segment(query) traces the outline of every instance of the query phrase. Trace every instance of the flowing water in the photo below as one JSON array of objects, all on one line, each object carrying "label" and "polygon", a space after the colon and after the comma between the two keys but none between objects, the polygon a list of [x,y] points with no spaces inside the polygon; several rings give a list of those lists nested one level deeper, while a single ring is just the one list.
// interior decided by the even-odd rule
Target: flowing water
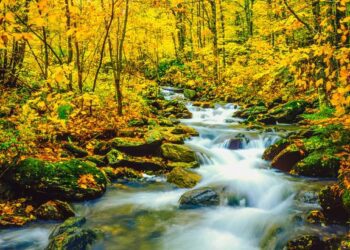
[{"label": "flowing water", "polygon": [[[178,209],[178,200],[187,189],[179,189],[167,183],[163,177],[145,176],[144,181],[134,182],[116,183],[109,187],[105,195],[100,199],[73,205],[78,214],[87,218],[87,227],[99,228],[105,232],[106,237],[95,245],[93,249],[129,249],[206,250],[281,249],[289,237],[299,232],[308,231],[315,231],[322,233],[342,231],[340,227],[324,228],[316,226],[307,226],[303,221],[303,215],[305,211],[318,207],[317,198],[313,191],[318,189],[322,182],[317,180],[295,178],[270,169],[269,163],[261,159],[264,149],[276,141],[282,135],[274,131],[265,133],[247,130],[239,124],[239,120],[231,117],[238,108],[233,105],[219,105],[211,109],[202,109],[189,104],[188,108],[193,113],[193,118],[181,122],[193,127],[201,134],[185,142],[196,151],[201,165],[196,171],[202,176],[202,180],[195,188],[210,186],[221,189],[223,198],[221,206],[189,210]],[[19,230],[0,230],[0,249],[43,249],[47,243],[48,234],[55,224],[45,223],[36,223]],[[233,150],[229,149],[229,141],[239,134],[245,135],[246,140],[241,149]],[[163,92],[168,99],[174,98],[183,99],[183,96],[168,89]]]}]

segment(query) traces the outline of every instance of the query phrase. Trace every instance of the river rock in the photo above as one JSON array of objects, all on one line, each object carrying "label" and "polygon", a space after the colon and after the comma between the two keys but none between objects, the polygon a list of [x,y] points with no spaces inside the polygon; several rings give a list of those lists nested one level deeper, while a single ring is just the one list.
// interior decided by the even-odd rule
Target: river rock
[{"label": "river rock", "polygon": [[343,222],[349,219],[349,215],[350,215],[346,208],[344,207],[341,195],[339,191],[339,187],[337,186],[328,186],[324,188],[319,192],[319,198],[320,204],[323,210],[323,212],[327,220],[332,221],[338,221]]},{"label": "river rock", "polygon": [[194,100],[196,97],[196,91],[190,89],[186,89],[185,88],[184,93],[185,98],[186,98],[190,100]]},{"label": "river rock", "polygon": [[186,162],[172,162],[168,161],[166,165],[167,165],[168,168],[173,169],[178,167],[186,169],[194,168],[198,168],[200,165],[197,161],[188,163]]},{"label": "river rock", "polygon": [[161,147],[161,152],[164,158],[171,161],[178,162],[188,162],[188,163],[197,161],[195,154],[195,152],[191,150],[188,146],[175,144],[168,143],[164,143]]},{"label": "river rock", "polygon": [[299,147],[294,144],[287,146],[284,150],[283,150],[272,160],[271,164],[273,167],[282,171],[289,172],[295,164],[304,158],[304,154],[305,154]]},{"label": "river rock", "polygon": [[229,140],[226,145],[227,149],[233,150],[242,149],[244,144],[244,139],[242,138],[232,138],[234,139],[229,139]]},{"label": "river rock", "polygon": [[296,101],[291,101],[284,104],[282,104],[274,108],[267,113],[272,116],[276,119],[277,122],[284,123],[294,123],[298,121],[298,116],[302,114],[305,110],[308,104],[305,101],[301,100],[294,100]]},{"label": "river rock", "polygon": [[86,219],[82,217],[78,218],[73,218],[67,219],[64,223],[60,225],[55,227],[49,238],[50,240],[47,250],[78,250],[87,249],[98,237],[100,233],[99,231],[90,229],[81,229],[82,225],[86,223]]},{"label": "river rock", "polygon": [[53,200],[45,203],[41,205],[35,210],[35,214],[37,218],[45,220],[64,220],[70,217],[76,216],[72,208],[67,202],[63,202],[58,200]]},{"label": "river rock", "polygon": [[102,171],[96,167],[92,165],[77,159],[54,163],[32,158],[28,158],[18,163],[8,174],[8,179],[18,190],[22,190],[38,196],[43,196],[46,198],[69,200],[83,200],[96,198],[100,196],[105,192],[107,181],[106,177]]},{"label": "river rock", "polygon": [[120,168],[104,167],[103,170],[111,180],[116,180],[120,179],[129,180],[133,180],[142,179],[143,177],[143,175],[139,172],[134,170],[134,169],[123,167]]},{"label": "river rock", "polygon": [[306,221],[311,224],[319,224],[326,223],[326,219],[322,211],[318,210],[313,210],[309,211],[307,216]]},{"label": "river rock", "polygon": [[113,166],[120,166],[121,163],[126,157],[123,153],[118,150],[114,149],[111,150],[111,151],[106,154],[106,158],[105,158],[108,165]]},{"label": "river rock", "polygon": [[180,199],[180,208],[184,209],[188,209],[201,207],[216,206],[220,205],[220,196],[218,192],[211,188],[204,187],[206,188],[202,188],[191,190],[183,194]]},{"label": "river rock", "polygon": [[281,139],[274,144],[270,146],[265,150],[263,155],[263,159],[271,161],[272,160],[282,151],[289,145],[290,145],[290,143],[289,141],[285,139]]},{"label": "river rock", "polygon": [[284,249],[289,250],[324,250],[325,248],[325,243],[317,236],[309,235],[306,235],[299,237],[289,241]]},{"label": "river rock", "polygon": [[167,176],[167,181],[176,185],[181,188],[192,188],[201,180],[201,176],[193,172],[191,172],[185,169],[180,167],[175,167]]},{"label": "river rock", "polygon": [[322,177],[335,178],[338,176],[338,172],[340,165],[340,159],[332,154],[327,152],[319,151],[315,151],[297,163],[293,168],[291,173],[303,176],[312,177]]},{"label": "river rock", "polygon": [[163,138],[161,134],[157,132],[150,132],[146,134],[146,139],[132,138],[125,138],[119,137],[115,138],[111,141],[111,145],[113,148],[125,153],[136,156],[144,155],[155,154],[159,148],[162,140],[163,140]]}]

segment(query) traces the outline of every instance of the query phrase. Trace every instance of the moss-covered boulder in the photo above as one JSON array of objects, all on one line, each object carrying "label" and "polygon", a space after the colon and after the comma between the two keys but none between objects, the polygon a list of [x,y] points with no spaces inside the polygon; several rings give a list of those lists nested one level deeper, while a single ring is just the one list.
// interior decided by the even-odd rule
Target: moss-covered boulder
[{"label": "moss-covered boulder", "polygon": [[325,244],[318,236],[308,235],[304,235],[289,241],[284,249],[289,250],[324,250],[325,248]]},{"label": "moss-covered boulder", "polygon": [[271,163],[273,167],[282,171],[289,172],[295,164],[301,160],[305,157],[305,153],[295,144],[292,144],[288,146],[283,150],[275,157],[273,159]]},{"label": "moss-covered boulder", "polygon": [[188,163],[197,161],[196,157],[195,152],[185,145],[181,145],[168,143],[164,143],[161,147],[161,152],[163,157],[168,160],[175,162],[188,162]]},{"label": "moss-covered boulder", "polygon": [[335,185],[331,186],[328,186],[322,189],[319,193],[319,201],[322,208],[325,216],[328,221],[338,221],[343,222],[349,219],[349,215],[350,215],[346,208],[344,206],[341,193],[339,187]]},{"label": "moss-covered boulder", "polygon": [[312,210],[308,212],[307,216],[306,221],[311,224],[321,224],[326,222],[326,219],[322,211],[318,210]]},{"label": "moss-covered boulder", "polygon": [[304,113],[308,103],[302,100],[294,100],[296,101],[291,101],[287,103],[278,106],[269,111],[268,114],[272,116],[276,119],[277,122],[284,123],[293,123],[298,121],[298,116]]},{"label": "moss-covered boulder", "polygon": [[78,158],[82,158],[87,156],[88,154],[88,152],[82,148],[71,143],[67,143],[62,146],[69,152],[69,153]]},{"label": "moss-covered boulder", "polygon": [[113,166],[119,166],[121,163],[126,157],[123,153],[118,150],[114,149],[111,150],[111,151],[106,154],[106,156],[105,161],[106,161],[108,165]]},{"label": "moss-covered boulder", "polygon": [[263,155],[263,159],[271,161],[272,160],[282,151],[289,145],[290,145],[290,141],[289,141],[286,139],[282,139],[280,140],[279,140],[274,144],[270,146],[265,150]]},{"label": "moss-covered boulder", "polygon": [[50,240],[47,250],[81,250],[86,249],[90,246],[96,241],[99,236],[100,232],[96,230],[88,229],[81,229],[82,225],[85,224],[86,220],[85,218],[69,218],[62,224],[54,228],[54,229],[49,238]]},{"label": "moss-covered boulder", "polygon": [[244,119],[250,118],[253,120],[255,120],[259,114],[265,114],[269,111],[268,110],[265,106],[253,106],[242,110],[235,112],[234,116],[237,117],[242,118],[246,118]]},{"label": "moss-covered boulder", "polygon": [[163,141],[163,137],[160,132],[159,134],[157,131],[153,131],[148,133],[147,132],[146,139],[134,138],[118,137],[111,140],[111,145],[113,148],[125,153],[136,156],[154,154],[158,152],[162,139]]},{"label": "moss-covered boulder", "polygon": [[190,89],[186,89],[185,88],[184,93],[185,98],[186,98],[190,100],[194,100],[196,97],[196,91]]},{"label": "moss-covered boulder", "polygon": [[193,136],[197,136],[200,134],[193,128],[188,126],[182,125],[178,125],[172,129],[171,132],[173,134],[181,135],[182,133],[182,135]]},{"label": "moss-covered boulder", "polygon": [[83,159],[92,163],[96,164],[96,166],[101,167],[103,167],[107,165],[106,160],[105,162],[105,157],[99,155],[96,155],[92,156],[88,156]]},{"label": "moss-covered boulder", "polygon": [[69,218],[75,216],[75,214],[71,206],[66,202],[61,201],[57,200],[51,200],[41,205],[35,210],[35,214],[37,218],[45,220],[64,220]]},{"label": "moss-covered boulder", "polygon": [[17,199],[9,201],[0,201],[0,229],[3,228],[19,227],[23,226],[29,222],[33,221],[37,219],[34,213],[34,208],[33,204],[26,199],[24,198],[19,198],[21,199]]},{"label": "moss-covered boulder", "polygon": [[167,162],[167,164],[166,164],[169,169],[177,168],[178,167],[186,169],[194,168],[198,168],[200,165],[197,161],[193,162],[188,162],[190,163],[184,162],[169,162],[171,161]]},{"label": "moss-covered boulder", "polygon": [[338,172],[340,165],[340,159],[333,154],[329,152],[325,151],[321,152],[315,151],[297,163],[293,168],[291,172],[293,174],[295,174],[310,177],[325,177],[334,178],[338,176]]},{"label": "moss-covered boulder", "polygon": [[163,172],[167,170],[166,164],[165,163],[163,159],[159,157],[134,157],[128,156],[118,164],[121,167],[126,167],[139,171],[143,171],[143,172],[147,171],[156,172]]},{"label": "moss-covered boulder", "polygon": [[205,188],[202,188],[191,190],[187,192],[182,195],[179,201],[180,205],[180,208],[185,209],[191,209],[195,208],[204,207],[216,206],[220,205],[220,194],[215,190],[211,188]]},{"label": "moss-covered boulder", "polygon": [[103,170],[111,180],[117,180],[121,179],[126,180],[135,180],[142,179],[143,177],[143,175],[139,172],[133,169],[125,167],[117,168],[108,167],[104,167]]},{"label": "moss-covered boulder", "polygon": [[95,145],[94,150],[94,154],[99,155],[104,155],[108,153],[112,148],[111,143],[109,142],[102,141],[100,142],[99,142]]},{"label": "moss-covered boulder", "polygon": [[46,198],[69,200],[81,200],[92,199],[100,196],[105,192],[107,181],[106,177],[102,171],[93,165],[77,159],[54,163],[32,158],[28,158],[20,162],[9,171],[7,176],[10,183],[20,190],[26,191],[32,195],[43,196]]},{"label": "moss-covered boulder", "polygon": [[167,176],[167,181],[170,183],[172,183],[181,188],[191,188],[195,186],[201,179],[201,176],[193,172],[192,172],[180,167],[175,167]]}]

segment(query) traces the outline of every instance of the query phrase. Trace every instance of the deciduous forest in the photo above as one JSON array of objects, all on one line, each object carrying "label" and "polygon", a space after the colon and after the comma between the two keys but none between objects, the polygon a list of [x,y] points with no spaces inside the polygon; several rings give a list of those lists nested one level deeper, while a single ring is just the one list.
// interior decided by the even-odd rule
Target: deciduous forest
[{"label": "deciduous forest", "polygon": [[0,0],[0,249],[113,249],[235,250],[252,249],[319,250],[350,249],[350,0]]}]

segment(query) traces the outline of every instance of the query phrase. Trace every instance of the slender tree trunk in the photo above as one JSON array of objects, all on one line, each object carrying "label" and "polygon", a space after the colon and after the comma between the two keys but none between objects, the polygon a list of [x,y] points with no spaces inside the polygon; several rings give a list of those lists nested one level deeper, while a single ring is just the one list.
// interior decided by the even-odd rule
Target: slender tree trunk
[{"label": "slender tree trunk", "polygon": [[[67,64],[70,65],[73,61],[73,48],[72,35],[70,34],[68,34],[67,43],[68,53]],[[66,12],[66,26],[67,32],[71,32],[71,16],[69,4],[69,0],[65,0]],[[73,78],[71,70],[71,68],[68,77],[68,82],[69,80],[68,86],[71,91],[73,91],[73,82],[72,84]]]},{"label": "slender tree trunk", "polygon": [[[109,36],[110,31],[114,18],[115,1],[113,0],[111,2],[111,14],[110,19],[109,21],[105,20],[106,29],[105,34],[101,48],[100,56],[98,66],[95,75],[93,85],[93,92],[95,91],[99,73],[101,69],[103,61],[106,44]],[[103,8],[104,10],[104,7]]]},{"label": "slender tree trunk", "polygon": [[226,66],[226,43],[225,38],[226,40],[225,27],[225,20],[224,11],[222,3],[222,0],[219,0],[220,12],[221,30],[222,47],[223,67],[225,70]]},{"label": "slender tree trunk", "polygon": [[211,20],[209,26],[211,27],[209,27],[212,33],[213,37],[213,45],[214,65],[214,73],[213,71],[214,76],[214,80],[217,84],[218,83],[219,77],[219,61],[218,42],[217,22],[217,9],[216,0],[209,0],[209,1],[211,8]]}]

